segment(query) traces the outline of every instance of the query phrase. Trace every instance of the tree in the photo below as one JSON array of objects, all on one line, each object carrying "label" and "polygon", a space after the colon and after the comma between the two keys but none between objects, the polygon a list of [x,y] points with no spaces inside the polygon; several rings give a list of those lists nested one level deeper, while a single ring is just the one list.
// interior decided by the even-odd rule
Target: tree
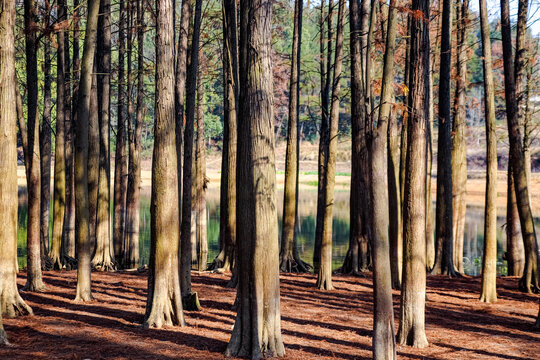
[{"label": "tree", "polygon": [[192,186],[193,147],[194,137],[194,128],[195,108],[197,81],[197,74],[199,63],[199,43],[202,12],[202,0],[197,0],[195,6],[195,12],[190,53],[190,62],[188,65],[186,83],[187,90],[186,99],[186,122],[184,132],[184,153],[183,176],[182,216],[181,219],[181,237],[180,242],[181,246],[180,275],[182,295],[184,299],[186,309],[190,310],[199,308],[196,294],[191,292],[192,245],[191,240]]},{"label": "tree", "polygon": [[237,283],[236,252],[236,173],[237,137],[238,81],[238,37],[237,2],[233,0],[224,0],[222,14],[223,21],[224,85],[224,123],[220,204],[220,252],[211,267],[226,270],[232,270],[232,277],[227,286],[236,287]]},{"label": "tree", "polygon": [[[97,60],[95,60],[93,68],[90,103],[89,131],[88,166],[88,186],[89,208],[89,228],[90,246],[93,252],[99,241],[96,237],[96,227],[97,219],[98,197],[99,173],[100,151],[100,142],[99,111],[97,81]],[[94,258],[92,258],[92,265],[94,268]]]},{"label": "tree", "polygon": [[[396,354],[394,332],[394,326],[392,302],[392,290],[389,235],[389,221],[387,175],[385,171],[387,167],[387,156],[386,152],[387,144],[388,119],[390,112],[393,81],[393,60],[395,32],[395,25],[391,15],[388,22],[388,32],[383,73],[383,85],[381,99],[380,115],[377,124],[373,125],[373,115],[370,116],[368,128],[370,135],[368,145],[370,149],[370,193],[372,210],[371,224],[374,296],[375,301],[374,308],[373,353],[373,359],[396,359]],[[371,2],[371,18],[368,39],[368,46],[367,55],[369,59],[371,54],[374,28],[376,24],[376,14],[377,8],[376,1]],[[366,111],[372,112],[373,108],[372,99],[369,100],[370,104],[366,104]],[[366,69],[367,73],[371,72],[371,61],[367,60]],[[365,78],[370,80],[370,74]],[[371,94],[369,88],[366,94]]]},{"label": "tree", "polygon": [[403,208],[404,238],[404,254],[403,277],[401,300],[400,323],[397,337],[400,344],[421,348],[428,345],[425,330],[426,266],[426,243],[425,239],[426,219],[426,202],[427,132],[429,128],[429,81],[428,72],[430,68],[430,58],[429,23],[425,20],[429,19],[429,0],[413,0],[411,9],[414,15],[410,19],[410,62],[409,79],[410,89],[408,102],[410,109],[408,121],[405,187]]},{"label": "tree", "polygon": [[457,45],[456,78],[452,131],[452,151],[451,155],[452,167],[453,219],[453,240],[454,244],[453,255],[453,259],[454,265],[459,272],[464,273],[463,254],[463,247],[466,207],[467,160],[466,153],[466,107],[467,57],[468,12],[469,0],[458,0],[457,23]]},{"label": "tree", "polygon": [[452,0],[443,0],[442,22],[439,93],[439,123],[437,179],[436,224],[436,255],[434,267],[431,272],[435,274],[443,274],[451,276],[458,276],[453,263],[453,232],[452,173],[451,150],[452,145],[451,132],[452,128],[450,95],[451,83],[450,77],[451,73],[451,38],[452,16]]},{"label": "tree", "polygon": [[172,12],[172,0],[159,0],[157,4],[156,57],[156,89],[153,160],[152,168],[151,217],[151,243],[149,269],[147,306],[145,315],[144,326],[160,328],[164,325],[184,325],[184,320],[178,266],[178,258],[179,220],[178,207],[169,205],[178,201],[176,136],[170,129],[175,127],[174,80],[174,41],[173,32],[174,26]]},{"label": "tree", "polygon": [[[515,188],[518,210],[525,248],[525,266],[524,273],[519,283],[520,290],[527,292],[537,291],[540,285],[537,250],[537,244],[527,184],[526,168],[524,161],[523,146],[518,115],[518,104],[516,94],[516,75],[520,72],[521,63],[520,56],[524,38],[520,35],[520,31],[525,31],[518,25],[516,39],[516,62],[512,65],[512,51],[511,28],[509,17],[509,9],[508,0],[501,0],[501,31],[503,46],[503,55],[505,94],[506,108],[510,145],[510,160],[512,164],[511,170]],[[527,1],[523,0],[519,2],[518,15],[518,23],[527,19]],[[526,7],[524,13],[522,7]]]},{"label": "tree", "polygon": [[98,167],[99,171],[97,192],[96,235],[96,246],[92,262],[94,267],[99,270],[111,270],[115,269],[114,249],[111,248],[110,225],[110,84],[111,62],[111,7],[110,0],[101,0],[100,5],[100,16],[98,20],[97,51],[98,56],[97,61],[97,76],[99,136],[99,163]]},{"label": "tree", "polygon": [[100,0],[89,0],[86,28],[86,33],[84,41],[83,55],[81,61],[81,73],[78,92],[76,127],[75,158],[75,187],[77,230],[77,242],[78,256],[76,301],[89,301],[93,299],[91,292],[91,246],[89,230],[88,169],[88,153],[90,106],[92,88],[92,72],[94,64],[99,8]]},{"label": "tree", "polygon": [[[3,327],[2,319],[2,315],[0,311],[0,345],[9,345],[9,343],[7,337],[7,336]],[[1,309],[1,305],[0,303],[0,307]]]},{"label": "tree", "polygon": [[0,58],[0,103],[0,133],[4,134],[0,138],[0,191],[0,227],[0,262],[2,269],[0,276],[0,314],[10,317],[14,317],[19,315],[32,314],[32,310],[20,296],[17,286],[17,209],[18,203],[17,196],[18,192],[17,179],[17,124],[16,91],[17,84],[15,73],[15,39],[14,35],[15,13],[15,2],[8,0],[1,0],[0,5]]},{"label": "tree", "polygon": [[230,341],[225,352],[227,356],[245,356],[257,359],[263,356],[284,356],[284,348],[281,336],[280,315],[278,228],[275,195],[275,162],[273,120],[273,90],[271,56],[271,48],[272,0],[258,0],[252,1],[240,0],[240,93],[238,125],[237,221],[238,247],[238,260],[237,315]]},{"label": "tree", "polygon": [[496,203],[497,199],[497,177],[498,173],[497,154],[496,117],[495,109],[494,86],[493,78],[490,33],[486,0],[479,0],[480,14],[484,79],[484,100],[486,124],[487,160],[486,187],[484,232],[484,248],[482,266],[482,286],[481,290],[480,301],[487,302],[493,302],[497,301],[496,283],[497,269],[496,265],[497,257],[497,207]]},{"label": "tree", "polygon": [[126,141],[126,93],[125,70],[126,35],[127,23],[127,12],[125,8],[124,2],[120,1],[120,21],[118,39],[119,48],[118,61],[119,66],[118,71],[118,101],[116,142],[115,163],[114,183],[113,238],[114,254],[116,258],[122,260],[124,257],[124,250],[123,246],[125,222],[124,211],[126,203],[126,196],[127,180],[125,176],[127,172]]},{"label": "tree", "polygon": [[[196,236],[197,252],[198,256],[197,260],[198,270],[202,271],[206,270],[207,266],[208,249],[207,228],[206,197],[207,178],[206,175],[206,149],[204,119],[204,86],[203,82],[204,74],[204,66],[199,66],[197,82],[197,104],[196,108],[197,118],[197,136],[196,141],[195,164],[196,171],[195,178],[195,190]],[[202,50],[199,50],[199,57],[203,58],[204,55]]]},{"label": "tree", "polygon": [[[49,253],[54,269],[62,269],[64,265],[65,255],[65,248],[62,247],[62,237],[64,218],[66,195],[65,138],[66,88],[68,85],[65,80],[66,63],[65,62],[65,30],[61,27],[57,33],[57,90],[55,152],[54,173],[53,212],[53,222],[52,243]],[[67,14],[65,0],[59,0],[57,10],[57,22],[65,21]]]},{"label": "tree", "polygon": [[296,0],[295,2],[291,70],[289,89],[289,111],[287,141],[286,157],[285,164],[285,183],[284,196],[283,219],[281,242],[280,259],[280,270],[286,272],[305,272],[309,269],[304,262],[300,259],[296,245],[296,225],[298,204],[299,146],[299,118],[300,84],[299,84],[301,60],[301,44],[303,4],[303,0]]},{"label": "tree", "polygon": [[141,159],[140,159],[143,118],[144,94],[144,36],[145,27],[144,18],[144,7],[141,0],[137,0],[137,47],[138,51],[137,94],[137,103],[135,125],[131,119],[128,124],[129,138],[129,166],[127,196],[126,225],[126,241],[125,257],[123,262],[125,268],[136,268],[139,264],[139,231],[140,197],[141,171]]},{"label": "tree", "polygon": [[41,217],[40,205],[41,199],[41,178],[40,163],[38,105],[38,81],[37,58],[38,44],[37,35],[38,25],[37,10],[33,0],[24,0],[24,15],[26,50],[26,62],[28,102],[27,110],[28,120],[28,137],[25,161],[27,168],[28,210],[27,227],[27,282],[24,288],[27,291],[42,291],[46,289],[42,281],[41,262],[41,242],[40,237],[41,227],[40,223]]},{"label": "tree", "polygon": [[334,193],[336,166],[338,134],[339,113],[340,99],[340,85],[343,57],[344,20],[345,12],[345,0],[340,0],[338,8],[338,18],[334,67],[332,87],[332,93],[331,110],[329,122],[329,139],[327,150],[327,156],[324,177],[324,194],[325,201],[320,252],[320,263],[318,268],[317,285],[318,289],[333,290],[332,279],[332,231],[333,213]]}]

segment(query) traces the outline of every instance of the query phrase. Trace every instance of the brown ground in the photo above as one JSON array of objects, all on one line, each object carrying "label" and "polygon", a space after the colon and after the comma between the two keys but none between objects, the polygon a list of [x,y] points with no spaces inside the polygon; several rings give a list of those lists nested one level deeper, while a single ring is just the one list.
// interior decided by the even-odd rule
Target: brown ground
[{"label": "brown ground", "polygon": [[[193,275],[194,290],[199,293],[204,310],[200,312],[186,312],[188,327],[157,330],[141,328],[146,298],[146,274],[130,273],[93,273],[93,290],[96,301],[79,305],[73,302],[77,273],[71,272],[47,272],[44,277],[50,291],[43,293],[22,295],[34,309],[35,316],[5,319],[5,327],[13,346],[9,348],[0,348],[0,359],[221,359],[233,326],[235,314],[231,308],[236,291],[224,288],[228,275],[203,273]],[[428,282],[426,318],[429,347],[420,350],[398,345],[398,357],[406,359],[538,359],[540,351],[540,333],[532,329],[538,307],[537,297],[516,292],[517,278],[499,278],[499,303],[492,305],[477,302],[480,283],[478,278],[449,279],[442,277],[429,277]],[[281,279],[282,297],[282,330],[287,359],[371,359],[372,287],[370,275],[363,277],[334,276],[335,291],[327,292],[314,289],[314,275],[283,275]],[[394,298],[396,318],[399,310],[399,297],[396,291]],[[25,281],[23,273],[19,278],[19,285],[23,285]]]}]

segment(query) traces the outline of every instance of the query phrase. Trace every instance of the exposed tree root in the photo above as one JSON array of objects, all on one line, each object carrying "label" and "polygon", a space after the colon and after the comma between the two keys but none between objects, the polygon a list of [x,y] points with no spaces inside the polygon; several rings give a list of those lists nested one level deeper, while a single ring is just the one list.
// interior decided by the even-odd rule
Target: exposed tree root
[{"label": "exposed tree root", "polygon": [[518,289],[523,292],[528,293],[536,293],[534,294],[540,293],[540,286],[537,272],[535,267],[531,267],[527,270],[527,266],[523,275],[520,279],[518,285]]},{"label": "exposed tree root", "polygon": [[0,301],[1,307],[2,305],[1,311],[2,315],[7,318],[12,318],[25,315],[33,315],[33,310],[25,302],[21,297],[16,288],[10,291],[5,291]]},{"label": "exposed tree root", "polygon": [[42,281],[42,280],[39,281],[27,282],[23,288],[22,287],[22,291],[29,292],[44,292],[48,290],[48,289]]},{"label": "exposed tree root", "polygon": [[178,326],[176,325],[184,326],[185,324],[181,303],[178,294],[171,296],[160,296],[152,298],[151,309],[147,315],[143,324],[143,327],[160,329],[164,326]]},{"label": "exposed tree root", "polygon": [[52,270],[54,265],[53,260],[47,255],[43,255],[45,256],[41,256],[41,265],[42,271],[48,271]]},{"label": "exposed tree root", "polygon": [[197,292],[192,292],[182,298],[183,309],[185,310],[192,311],[201,311],[202,309],[201,305],[200,304]]},{"label": "exposed tree root", "polygon": [[93,269],[97,271],[108,272],[116,271],[117,269],[117,264],[109,258],[110,259],[104,259],[100,261],[92,261],[91,265]]},{"label": "exposed tree root", "polygon": [[310,271],[313,267],[309,264],[300,259],[299,256],[297,259],[293,254],[289,254],[286,256],[281,257],[280,262],[280,271],[287,273],[306,273]]}]

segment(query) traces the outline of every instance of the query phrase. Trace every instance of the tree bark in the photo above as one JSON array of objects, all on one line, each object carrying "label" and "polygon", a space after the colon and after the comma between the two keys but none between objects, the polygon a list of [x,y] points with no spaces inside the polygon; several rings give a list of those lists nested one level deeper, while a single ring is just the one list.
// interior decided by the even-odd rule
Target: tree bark
[{"label": "tree bark", "polygon": [[28,138],[25,162],[27,170],[28,207],[27,230],[27,280],[24,291],[42,291],[46,289],[42,281],[41,264],[41,245],[40,235],[41,227],[40,223],[41,217],[40,203],[41,199],[41,184],[38,107],[38,84],[37,61],[38,41],[37,37],[38,25],[37,9],[33,0],[24,0],[24,17],[26,52],[26,70]]},{"label": "tree bark", "polygon": [[453,234],[454,248],[453,255],[454,266],[460,273],[464,273],[463,254],[463,247],[466,207],[467,162],[466,145],[466,99],[467,65],[467,40],[468,14],[469,0],[458,0],[457,28],[457,66],[454,102],[454,116],[452,132],[452,164],[453,220]]},{"label": "tree bark", "polygon": [[144,33],[145,29],[144,16],[144,5],[141,0],[137,0],[137,36],[138,58],[137,89],[137,103],[135,123],[129,122],[131,129],[130,129],[129,162],[129,169],[127,195],[126,236],[126,243],[128,246],[125,252],[124,267],[130,269],[138,267],[139,263],[139,229],[140,205],[141,161],[140,156],[143,119],[144,93]]},{"label": "tree bark", "polygon": [[[207,267],[208,248],[207,229],[206,194],[207,181],[206,172],[206,148],[204,122],[204,85],[203,83],[204,73],[203,65],[198,68],[197,91],[197,128],[196,151],[196,176],[195,180],[196,198],[196,237],[198,260],[197,258],[198,271],[204,271]],[[201,49],[199,56],[201,59],[204,55]]]},{"label": "tree bark", "polygon": [[17,286],[17,219],[18,197],[17,172],[17,119],[16,100],[15,61],[15,46],[14,27],[16,14],[14,1],[2,0],[0,4],[0,59],[0,102],[0,134],[0,169],[0,218],[0,264],[2,264],[2,271],[0,275],[0,314],[11,317],[28,314],[32,314],[32,310],[20,296]]},{"label": "tree bark", "polygon": [[[516,61],[514,66],[512,62],[512,47],[508,0],[501,0],[501,32],[503,43],[504,72],[506,109],[510,144],[510,160],[512,164],[512,173],[521,227],[525,248],[525,264],[524,273],[519,283],[520,290],[526,292],[535,292],[539,290],[540,284],[540,275],[538,265],[538,247],[530,203],[524,159],[522,138],[520,130],[516,80],[515,74],[519,74],[520,70],[523,37],[520,32],[526,29],[521,27],[526,26],[527,10],[524,11],[524,17],[525,25],[518,25],[516,39]],[[527,7],[527,1],[522,0],[519,4],[518,14],[522,13],[522,6]],[[518,24],[520,21],[520,16],[518,16]]]},{"label": "tree bark", "polygon": [[430,58],[428,74],[429,108],[429,115],[427,133],[427,165],[426,188],[426,268],[430,270],[433,266],[435,261],[435,249],[434,226],[432,191],[432,175],[433,153],[433,132],[434,110],[434,103],[433,99],[434,95],[433,82],[433,55],[430,51]]},{"label": "tree bark", "polygon": [[148,294],[144,326],[160,328],[164,325],[184,325],[184,320],[178,268],[178,258],[179,220],[178,207],[172,206],[178,199],[177,157],[175,132],[169,131],[175,127],[174,79],[174,50],[172,0],[158,0],[157,5],[156,58],[156,89],[153,162],[152,167],[151,220],[151,242],[148,285]]},{"label": "tree bark", "polygon": [[96,42],[99,8],[99,0],[89,0],[87,7],[88,11],[87,16],[86,33],[84,42],[83,55],[81,61],[81,74],[79,84],[77,107],[75,154],[75,191],[76,203],[78,260],[77,273],[77,289],[75,301],[85,302],[93,299],[91,292],[91,253],[89,231],[89,209],[88,186],[88,152],[90,108],[92,79]]},{"label": "tree bark", "polygon": [[[127,12],[125,8],[124,2],[120,2],[120,25],[118,38],[119,46],[118,65],[118,115],[117,122],[115,162],[114,185],[114,192],[113,196],[114,200],[113,219],[113,240],[114,254],[115,258],[120,260],[124,259],[123,239],[124,235],[124,213],[126,202],[126,194],[127,182],[124,175],[127,174],[126,139],[126,93],[125,70],[125,54],[126,48],[125,44],[127,24]],[[123,268],[123,263],[118,265]]]},{"label": "tree bark", "polygon": [[91,251],[93,252],[97,245],[96,231],[98,200],[99,169],[100,155],[100,142],[99,112],[97,81],[97,60],[93,68],[90,102],[89,129],[88,168],[88,185],[89,207],[89,234]]},{"label": "tree bark", "polygon": [[412,7],[412,12],[422,15],[411,17],[410,37],[411,36],[409,81],[410,89],[408,102],[410,109],[408,123],[408,139],[407,148],[403,224],[404,248],[403,285],[401,297],[400,323],[397,337],[400,344],[421,348],[426,347],[428,343],[425,332],[426,265],[426,243],[425,239],[426,219],[426,188],[427,132],[429,128],[429,81],[430,57],[429,22],[429,0],[413,0]]},{"label": "tree bark", "polygon": [[316,226],[314,250],[313,261],[314,272],[318,272],[321,260],[322,238],[325,207],[326,203],[325,195],[326,183],[325,185],[328,157],[328,149],[330,141],[329,128],[329,102],[332,67],[333,16],[333,0],[329,0],[328,9],[328,14],[326,14],[327,32],[327,38],[326,59],[324,59],[324,25],[325,21],[324,10],[325,1],[321,2],[321,15],[320,26],[321,40],[320,44],[321,50],[321,118],[319,142],[318,167],[318,192],[317,205]]},{"label": "tree bark", "polygon": [[[66,69],[65,58],[65,30],[59,29],[57,33],[57,84],[56,121],[54,176],[53,211],[53,222],[52,243],[49,253],[52,263],[53,269],[58,270],[63,268],[65,259],[65,248],[62,247],[62,235],[64,223],[64,215],[66,203],[66,181],[65,136],[65,125],[66,99],[65,92],[66,88],[65,73]],[[57,21],[61,22],[66,20],[66,5],[65,0],[59,0],[57,8]]]},{"label": "tree bark", "polygon": [[285,169],[284,203],[283,212],[283,219],[280,256],[280,270],[284,272],[305,272],[309,269],[304,262],[300,259],[296,250],[296,228],[298,195],[299,191],[298,186],[299,167],[298,169],[299,153],[298,143],[300,135],[298,131],[299,127],[300,75],[301,58],[302,28],[303,0],[295,0],[292,53],[291,70],[289,89],[289,112]]},{"label": "tree bark", "polygon": [[[374,297],[375,301],[374,308],[373,359],[395,359],[396,355],[392,301],[392,286],[390,256],[389,228],[388,192],[386,168],[387,170],[387,156],[386,152],[387,144],[388,118],[390,113],[393,81],[393,58],[395,30],[395,18],[390,17],[383,70],[383,81],[381,99],[380,116],[376,126],[373,125],[373,115],[370,115],[369,126],[370,135],[369,140],[370,152],[371,200],[372,212],[371,221]],[[369,32],[372,34],[376,25],[375,14],[377,6],[372,0],[371,9],[371,20]],[[366,82],[370,80],[371,62],[368,58]],[[368,35],[368,44],[373,36]],[[366,95],[370,96],[369,86]],[[370,48],[367,55],[370,57]],[[369,111],[368,106],[365,111]]]},{"label": "tree bark", "polygon": [[275,194],[275,162],[273,120],[273,90],[271,56],[272,1],[264,0],[247,1],[240,0],[240,113],[238,119],[238,177],[237,187],[238,201],[237,214],[239,283],[237,293],[237,316],[231,337],[225,353],[228,356],[245,356],[258,359],[264,356],[284,356],[284,348],[281,336],[280,316],[279,261],[278,229]]},{"label": "tree bark", "polygon": [[508,162],[507,177],[507,190],[506,225],[507,251],[505,254],[508,266],[508,276],[523,276],[525,265],[525,252],[521,230],[514,183],[512,173],[512,168],[511,161]]},{"label": "tree bark", "polygon": [[191,239],[192,195],[192,177],[193,155],[194,129],[195,107],[197,80],[197,74],[199,58],[199,40],[201,24],[202,10],[202,0],[196,0],[195,12],[190,54],[190,63],[187,70],[186,87],[187,87],[186,102],[186,121],[184,133],[184,153],[183,176],[182,216],[181,219],[181,246],[180,275],[182,295],[185,300],[192,296],[191,287],[192,249]]},{"label": "tree bark", "polygon": [[492,71],[492,66],[491,45],[489,24],[486,0],[479,0],[482,43],[483,68],[484,74],[484,100],[486,124],[487,160],[486,188],[485,209],[484,238],[484,247],[482,267],[482,284],[481,288],[480,301],[487,302],[493,302],[497,301],[496,283],[497,271],[497,207],[496,203],[497,199],[497,177],[498,173],[497,152],[496,119],[493,76]]},{"label": "tree bark", "polygon": [[452,0],[443,0],[441,43],[441,57],[439,91],[439,123],[437,179],[436,224],[436,254],[434,268],[430,271],[434,274],[444,274],[452,277],[458,275],[453,265],[453,223],[452,174],[451,149],[452,145],[451,132],[452,128],[450,95],[451,85],[451,39],[452,17]]}]

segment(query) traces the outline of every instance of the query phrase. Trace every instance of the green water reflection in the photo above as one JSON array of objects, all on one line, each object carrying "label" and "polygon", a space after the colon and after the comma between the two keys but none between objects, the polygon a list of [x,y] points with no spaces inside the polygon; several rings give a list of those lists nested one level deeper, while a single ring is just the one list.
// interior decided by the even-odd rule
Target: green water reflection
[{"label": "green water reflection", "polygon": [[[464,254],[465,272],[469,275],[480,275],[484,236],[483,231],[483,220],[484,212],[482,207],[468,206],[467,210],[464,246]],[[299,203],[299,225],[298,248],[301,258],[308,263],[312,263],[316,221],[316,203],[317,199],[315,191],[304,191],[300,194]],[[336,192],[333,223],[333,269],[340,267],[347,252],[349,237],[349,192]],[[208,258],[211,262],[219,252],[219,189],[209,188],[207,200],[209,254]],[[141,195],[140,232],[140,265],[148,264],[150,247],[150,190],[142,190]],[[18,260],[20,268],[24,268],[26,264],[26,226],[27,216],[26,189],[22,187],[19,189],[18,224]],[[498,273],[504,276],[507,272],[506,261],[503,261],[503,255],[506,250],[506,237],[503,227],[505,220],[505,216],[499,216],[497,220],[498,225],[497,236],[497,255]],[[278,221],[281,229],[281,222],[283,191],[277,191]],[[540,226],[540,219],[535,218],[535,222]]]}]

